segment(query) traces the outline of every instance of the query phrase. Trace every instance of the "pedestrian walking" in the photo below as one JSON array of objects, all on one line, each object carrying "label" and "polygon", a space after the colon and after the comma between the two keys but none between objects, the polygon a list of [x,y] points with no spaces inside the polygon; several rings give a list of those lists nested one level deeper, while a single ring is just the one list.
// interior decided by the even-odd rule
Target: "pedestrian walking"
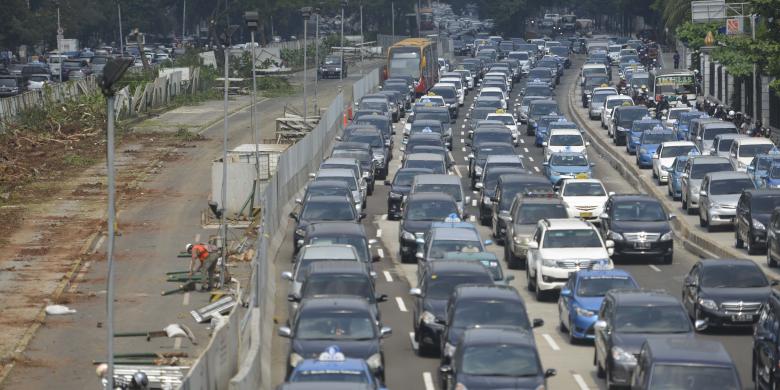
[{"label": "pedestrian walking", "polygon": [[676,49],[675,52],[673,56],[674,65],[674,69],[679,69],[680,56],[678,51]]},{"label": "pedestrian walking", "polygon": [[[209,250],[210,248],[205,244],[200,243],[196,244],[188,243],[185,248],[188,253],[191,254],[191,260],[189,270],[189,275],[191,278],[194,272],[201,272],[203,279],[202,289],[207,290],[212,290],[212,282],[214,278],[214,274],[218,258],[218,253]],[[199,263],[197,269],[195,267],[196,262]]]}]

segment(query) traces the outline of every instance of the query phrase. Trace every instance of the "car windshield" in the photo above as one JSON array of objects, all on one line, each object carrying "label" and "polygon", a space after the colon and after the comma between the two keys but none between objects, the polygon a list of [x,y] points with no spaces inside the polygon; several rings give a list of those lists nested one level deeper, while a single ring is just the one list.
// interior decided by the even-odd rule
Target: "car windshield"
[{"label": "car windshield", "polygon": [[480,99],[478,98],[475,103],[475,108],[485,108],[483,107],[492,108],[501,108],[502,106],[501,100],[495,99]]},{"label": "car windshield", "polygon": [[393,186],[411,186],[415,176],[416,176],[422,173],[416,172],[400,171],[396,173],[393,182]]},{"label": "car windshield", "polygon": [[729,390],[738,390],[741,388],[738,384],[734,370],[730,367],[718,366],[711,366],[680,364],[657,364],[653,367],[648,389],[651,390],[665,390],[669,389],[690,390],[706,390],[710,389]]},{"label": "car windshield", "polygon": [[645,77],[635,77],[631,78],[631,86],[634,88],[639,88],[643,86],[648,86],[649,84],[649,78]]},{"label": "car windshield", "polygon": [[353,246],[358,254],[365,263],[369,260],[365,257],[369,251],[366,239],[359,236],[349,235],[345,235],[326,236],[307,236],[308,244],[325,245],[349,245]]},{"label": "car windshield", "polygon": [[547,86],[531,86],[526,88],[525,92],[525,96],[540,96],[545,97],[552,96],[552,92],[550,88]]},{"label": "car windshield", "polygon": [[740,179],[735,179],[713,180],[710,184],[709,191],[711,195],[730,195],[741,194],[743,190],[756,188],[753,181],[748,178],[744,178]]},{"label": "car windshield", "polygon": [[425,124],[413,123],[410,130],[410,134],[419,133],[437,133],[441,134],[442,130],[440,124],[431,124],[429,123]]},{"label": "car windshield", "polygon": [[515,125],[515,123],[512,117],[508,115],[496,115],[494,116],[490,116],[486,119],[490,120],[494,120],[499,121],[506,125]]},{"label": "car windshield", "polygon": [[695,148],[690,145],[681,145],[679,146],[664,146],[660,153],[660,158],[670,158],[687,155],[689,153]]},{"label": "car windshield", "polygon": [[376,150],[377,149],[381,149],[384,145],[381,138],[378,134],[357,134],[353,133],[348,136],[345,140],[347,142],[353,142],[366,143]]},{"label": "car windshield", "polygon": [[345,310],[334,312],[310,311],[304,310],[298,319],[295,337],[302,340],[328,339],[339,340],[361,340],[374,339],[376,335],[374,324],[374,320],[368,312],[360,312]]},{"label": "car windshield", "polygon": [[627,110],[619,110],[619,126],[626,128],[631,128],[632,123],[636,120],[640,120],[647,115],[647,109],[631,109]]},{"label": "car windshield", "polygon": [[347,221],[355,219],[355,209],[345,198],[345,202],[322,202],[310,201],[306,203],[301,218],[305,220],[326,221]]},{"label": "car windshield", "polygon": [[780,157],[778,158],[774,158],[762,157],[764,158],[759,158],[756,165],[757,165],[757,170],[768,170],[771,165],[776,162],[780,162]]},{"label": "car windshield", "polygon": [[442,221],[452,214],[458,214],[457,206],[454,202],[445,200],[416,200],[406,206],[406,213],[405,218],[411,221]]},{"label": "car windshield", "polygon": [[364,151],[353,150],[335,149],[332,153],[332,157],[337,157],[352,158],[356,159],[361,162],[361,164],[371,161],[371,156],[368,152]]},{"label": "car windshield", "polygon": [[316,187],[309,188],[306,193],[306,198],[314,196],[351,196],[350,188],[338,187],[332,187],[314,186]]},{"label": "car windshield", "polygon": [[414,193],[425,193],[438,192],[447,194],[453,197],[456,201],[460,202],[462,199],[462,192],[460,184],[418,184],[414,189]]},{"label": "car windshield", "polygon": [[659,203],[654,201],[633,201],[631,202],[617,202],[614,206],[613,217],[615,221],[640,221],[644,222],[659,221],[665,221],[667,218],[665,211]]},{"label": "car windshield", "polygon": [[551,113],[555,112],[559,109],[556,104],[552,104],[546,103],[548,104],[536,104],[531,107],[530,112],[531,115],[538,116],[548,115]]},{"label": "car windshield", "polygon": [[462,355],[461,368],[462,373],[467,375],[482,376],[517,377],[524,377],[540,375],[539,359],[536,352],[535,347],[503,344],[496,345],[480,345],[467,347]]},{"label": "car windshield", "polygon": [[552,135],[550,138],[549,145],[552,146],[580,146],[584,145],[584,143],[581,135],[575,135],[560,134],[556,135]]},{"label": "car windshield", "polygon": [[[485,142],[499,142],[511,144],[513,142],[512,138],[511,133],[500,131],[502,132],[492,131],[478,131],[474,136],[473,144],[479,144]],[[513,152],[509,154],[513,154]]]},{"label": "car windshield", "polygon": [[568,218],[566,207],[561,203],[526,203],[521,206],[518,209],[517,215],[513,218],[513,222],[517,224],[532,225],[536,224],[540,220],[546,218]]},{"label": "car windshield", "polygon": [[326,57],[324,64],[329,65],[337,65],[341,63],[341,61],[340,57]]},{"label": "car windshield", "polygon": [[322,382],[355,383],[369,383],[368,377],[365,372],[359,370],[355,370],[340,368],[326,368],[324,367],[320,369],[304,370],[295,370],[288,382]]},{"label": "car windshield", "polygon": [[561,166],[588,166],[588,162],[587,158],[583,155],[573,154],[553,154],[550,159],[549,165],[558,167]]},{"label": "car windshield", "polygon": [[577,296],[584,297],[604,297],[608,291],[612,289],[628,289],[637,288],[637,286],[633,280],[628,277],[620,276],[596,276],[592,277],[587,277],[580,279],[576,292]]},{"label": "car windshield", "polygon": [[441,300],[448,299],[456,286],[463,284],[493,284],[492,276],[487,271],[483,274],[455,274],[439,275],[435,274],[428,277],[427,286],[425,293],[426,298]]},{"label": "car windshield", "polygon": [[477,152],[477,158],[478,164],[480,161],[484,162],[488,156],[493,155],[511,155],[515,153],[513,146],[506,144],[508,145],[497,146],[499,145],[489,147],[479,148]]},{"label": "car windshield", "polygon": [[498,181],[501,175],[506,175],[516,173],[525,173],[520,169],[516,172],[507,171],[502,169],[495,169],[498,168],[515,167],[520,168],[522,167],[521,163],[498,163],[489,165],[492,169],[487,170],[485,174],[484,181],[484,188],[490,190],[495,189]]},{"label": "car windshield", "polygon": [[409,75],[416,79],[420,78],[420,66],[421,64],[419,52],[414,52],[398,53],[392,52],[389,67],[389,75],[397,75],[404,76]]},{"label": "car windshield", "polygon": [[644,122],[634,121],[631,130],[633,132],[642,132],[654,129],[655,127],[660,126],[660,123],[656,122]]},{"label": "car windshield", "polygon": [[549,70],[545,69],[533,69],[528,72],[527,78],[531,80],[536,79],[543,79],[541,80],[552,78],[551,73]]},{"label": "car windshield", "polygon": [[709,173],[723,171],[733,171],[733,168],[731,164],[727,162],[721,163],[694,164],[691,171],[691,179],[703,179],[706,174]]},{"label": "car windshield", "polygon": [[646,145],[657,145],[669,141],[673,141],[677,139],[676,135],[670,132],[658,133],[652,132],[654,133],[647,133],[647,132],[643,134],[641,144]]},{"label": "car windshield", "polygon": [[601,184],[597,182],[581,182],[577,183],[567,183],[564,189],[563,196],[606,196],[606,192]]},{"label": "car windshield", "polygon": [[373,290],[371,280],[366,276],[343,274],[339,275],[325,274],[323,275],[312,275],[307,278],[303,286],[301,296],[304,298],[327,295],[338,295],[357,296],[371,300],[374,299],[370,295]]},{"label": "car windshield", "polygon": [[448,113],[445,109],[444,111],[431,111],[415,112],[414,119],[417,120],[436,120],[442,123],[448,123],[450,119]]},{"label": "car windshield", "polygon": [[594,77],[589,77],[586,79],[585,86],[590,89],[591,88],[605,84],[608,84],[608,77],[598,76],[592,76]]},{"label": "car windshield", "polygon": [[471,328],[477,325],[498,325],[513,326],[527,329],[530,328],[528,317],[524,306],[518,302],[509,302],[494,300],[470,300],[460,302],[456,305],[454,314],[453,315],[452,326],[457,328],[466,329]]},{"label": "car windshield", "polygon": [[435,173],[445,173],[445,170],[443,161],[437,160],[426,160],[412,159],[408,159],[405,163],[404,168],[420,168],[431,169]]},{"label": "car windshield", "polygon": [[615,93],[611,92],[606,92],[608,93],[600,93],[594,94],[592,95],[591,104],[595,103],[599,105],[605,101],[607,97],[612,95]]},{"label": "car windshield", "polygon": [[480,241],[458,240],[443,240],[437,239],[432,242],[427,257],[437,259],[444,258],[446,253],[450,252],[473,253],[483,252]]},{"label": "car windshield", "polygon": [[767,280],[762,271],[756,266],[752,264],[746,265],[736,265],[732,264],[712,265],[702,268],[702,274],[701,287],[712,288],[743,288],[766,287],[768,284]]},{"label": "car windshield", "polygon": [[346,176],[339,176],[337,177],[320,177],[317,179],[321,180],[334,181],[338,181],[346,183],[350,191],[356,191],[357,189],[357,183],[354,177]]},{"label": "car windshield", "polygon": [[734,139],[732,138],[727,138],[725,139],[720,139],[717,146],[718,151],[724,152],[728,152],[730,150],[732,143],[733,145]]},{"label": "car windshield", "polygon": [[431,88],[430,93],[447,98],[456,98],[457,94],[454,88],[434,87],[435,88]]},{"label": "car windshield", "polygon": [[493,97],[501,99],[503,98],[503,93],[500,91],[485,91],[480,94],[480,97],[486,96],[487,97]]},{"label": "car windshield", "polygon": [[364,101],[360,102],[359,109],[362,110],[376,110],[381,112],[385,112],[387,109],[387,103],[382,101],[374,101],[370,100],[368,101]]},{"label": "car windshield", "polygon": [[543,248],[551,249],[562,248],[597,248],[602,247],[602,244],[598,234],[594,229],[562,229],[560,230],[548,230],[544,237]]},{"label": "car windshield", "polygon": [[[736,134],[739,132],[735,128],[731,127],[724,127],[720,128],[708,128],[703,131],[702,140],[713,140],[716,135],[723,134]],[[765,150],[768,151],[769,149]]]},{"label": "car windshield", "polygon": [[739,148],[739,157],[754,157],[755,155],[768,152],[774,148],[774,144],[754,144],[752,145],[741,145]]},{"label": "car windshield", "polygon": [[775,208],[780,206],[780,196],[762,196],[758,197],[754,196],[750,204],[751,210],[753,214],[768,214],[772,213]]},{"label": "car windshield", "polygon": [[622,306],[615,310],[614,327],[615,331],[625,333],[686,333],[690,332],[690,320],[683,310],[678,306],[662,305],[658,306],[648,305],[640,306]]},{"label": "car windshield", "polygon": [[381,130],[383,134],[390,134],[390,128],[391,126],[389,121],[383,117],[381,118],[363,118],[355,121],[354,123],[358,125],[371,125]]}]

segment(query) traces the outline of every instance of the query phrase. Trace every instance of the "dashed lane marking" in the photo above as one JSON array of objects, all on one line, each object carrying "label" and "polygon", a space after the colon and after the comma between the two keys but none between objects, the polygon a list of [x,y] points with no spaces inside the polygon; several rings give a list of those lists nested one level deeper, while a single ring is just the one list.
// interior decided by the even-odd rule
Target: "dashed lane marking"
[{"label": "dashed lane marking", "polygon": [[529,149],[526,147],[523,148],[523,149],[525,153],[529,153]]},{"label": "dashed lane marking", "polygon": [[650,264],[649,267],[656,272],[662,272],[661,269],[656,266],[652,264]]},{"label": "dashed lane marking", "polygon": [[186,292],[183,296],[182,306],[188,306],[189,304],[191,295],[190,292]]},{"label": "dashed lane marking", "polygon": [[529,156],[528,155],[528,159],[531,163],[532,162],[534,161],[533,157]]},{"label": "dashed lane marking", "polygon": [[406,312],[408,311],[402,298],[401,297],[397,297],[395,298],[400,311],[402,312]]},{"label": "dashed lane marking", "polygon": [[536,172],[540,172],[540,169],[536,166],[533,167]]},{"label": "dashed lane marking", "polygon": [[460,142],[465,144],[465,141],[463,137],[462,139],[461,137]]},{"label": "dashed lane marking", "polygon": [[477,199],[472,199],[471,203],[472,207],[476,207],[477,205]]},{"label": "dashed lane marking", "polygon": [[383,259],[385,257],[384,252],[382,248],[380,248],[377,250],[378,256],[381,258],[379,259]]},{"label": "dashed lane marking", "polygon": [[435,390],[435,386],[434,385],[432,376],[430,372],[423,372],[423,380],[425,388],[425,390]]},{"label": "dashed lane marking", "polygon": [[462,151],[465,152],[466,152],[466,147],[462,147]]},{"label": "dashed lane marking", "polygon": [[391,275],[389,271],[383,271],[384,276],[387,282],[392,283],[393,281],[392,275]]},{"label": "dashed lane marking", "polygon": [[102,245],[105,240],[106,236],[105,235],[101,235],[92,252],[93,254],[97,252]]},{"label": "dashed lane marking", "polygon": [[521,141],[519,142],[524,144],[525,143],[524,139],[521,138],[520,140]]},{"label": "dashed lane marking", "polygon": [[462,177],[461,173],[458,167],[458,165],[454,165],[453,167],[455,172],[458,177]]},{"label": "dashed lane marking", "polygon": [[545,333],[546,334],[542,334],[542,336],[545,340],[550,346],[553,351],[558,351],[561,349],[560,348],[554,340],[549,334]]},{"label": "dashed lane marking", "polygon": [[379,238],[383,237],[382,236],[382,229],[377,229],[376,233],[376,237]]},{"label": "dashed lane marking", "polygon": [[412,346],[414,350],[418,350],[419,349],[419,345],[416,341],[415,338],[415,334],[412,330],[412,332],[409,332],[410,339]]},{"label": "dashed lane marking", "polygon": [[380,218],[381,220],[386,221],[388,219],[388,215],[386,214],[382,214]]},{"label": "dashed lane marking", "polygon": [[589,390],[589,386],[586,383],[581,375],[577,374],[572,375],[580,390]]}]

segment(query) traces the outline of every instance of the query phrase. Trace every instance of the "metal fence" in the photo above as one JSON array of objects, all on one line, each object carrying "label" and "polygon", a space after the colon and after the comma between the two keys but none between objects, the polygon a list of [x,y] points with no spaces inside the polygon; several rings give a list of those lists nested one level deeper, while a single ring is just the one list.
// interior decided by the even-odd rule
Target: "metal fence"
[{"label": "metal fence", "polygon": [[40,90],[29,91],[19,95],[10,97],[0,98],[0,128],[3,123],[11,120],[22,112],[34,108],[63,103],[82,95],[86,95],[94,93],[98,91],[96,77],[90,76],[82,80],[69,81],[62,83],[52,83]]},{"label": "metal fence", "polygon": [[[251,309],[243,311],[238,307],[229,316],[230,327],[218,328],[211,343],[183,381],[182,389],[272,390],[271,347],[275,333],[273,317],[275,310],[275,298],[277,270],[273,261],[280,246],[290,242],[284,242],[289,213],[294,205],[293,200],[309,180],[309,173],[317,170],[321,161],[329,154],[336,135],[342,130],[345,108],[352,104],[344,99],[344,93],[339,93],[322,116],[318,125],[306,136],[281,154],[278,161],[277,170],[263,193],[261,206],[262,214],[248,295]],[[379,71],[374,70],[353,85],[353,100],[368,93],[379,83]],[[231,368],[234,355],[238,363],[237,367],[226,376],[226,368]],[[232,336],[236,340],[226,340]]]}]

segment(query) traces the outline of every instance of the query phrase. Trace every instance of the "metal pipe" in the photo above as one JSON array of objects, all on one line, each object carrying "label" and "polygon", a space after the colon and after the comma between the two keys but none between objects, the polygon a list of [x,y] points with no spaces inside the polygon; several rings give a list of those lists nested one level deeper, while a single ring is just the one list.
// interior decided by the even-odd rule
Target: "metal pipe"
[{"label": "metal pipe", "polygon": [[307,115],[307,90],[306,86],[307,82],[307,24],[308,18],[304,17],[304,58],[303,81],[303,115],[304,123],[306,123]]},{"label": "metal pipe", "polygon": [[395,17],[394,2],[391,2],[391,24],[392,38],[392,42],[395,43]]},{"label": "metal pipe", "polygon": [[319,36],[319,14],[320,10],[317,8],[316,19],[316,27],[315,38],[316,42],[315,49],[315,72],[314,95],[314,99],[315,117],[319,115],[318,102],[318,83],[319,77],[318,70],[320,66],[319,51],[319,47],[321,43]]},{"label": "metal pipe", "polygon": [[259,139],[257,126],[256,113],[256,99],[257,95],[256,72],[255,41],[255,31],[253,28],[250,32],[251,44],[251,54],[252,58],[251,62],[252,70],[251,74],[252,76],[252,94],[251,101],[252,107],[250,111],[250,119],[252,130],[252,138],[255,145],[256,180],[260,179],[259,149],[258,140]]},{"label": "metal pipe", "polygon": [[343,1],[342,3],[341,14],[341,44],[340,42],[341,62],[342,70],[339,74],[339,79],[343,81],[343,77],[344,69],[343,70],[344,63],[344,23],[345,25],[344,16],[344,11],[345,5]]},{"label": "metal pipe", "polygon": [[107,98],[107,185],[108,216],[107,227],[108,232],[107,249],[107,270],[108,268],[106,301],[107,309],[107,371],[108,389],[114,389],[114,348],[113,344],[114,340],[114,262],[115,226],[115,195],[114,138],[114,96],[110,94]]},{"label": "metal pipe", "polygon": [[[227,153],[228,131],[228,99],[229,77],[229,44],[225,41],[224,50],[224,95],[223,112],[224,118],[223,141],[223,155],[221,193],[221,216],[222,238],[221,252],[222,260],[220,270],[220,288],[224,287],[227,256],[227,225],[226,221],[227,181]],[[207,283],[212,283],[208,279]]]},{"label": "metal pipe", "polygon": [[360,49],[360,70],[361,78],[363,75],[363,59],[364,61],[363,54],[364,45],[363,26],[363,5],[361,2],[360,7],[360,37],[361,35],[360,42],[361,42]]},{"label": "metal pipe", "polygon": [[122,25],[121,6],[122,5],[118,2],[117,1],[118,13],[119,24],[120,46],[120,56],[124,55],[124,41]]}]

